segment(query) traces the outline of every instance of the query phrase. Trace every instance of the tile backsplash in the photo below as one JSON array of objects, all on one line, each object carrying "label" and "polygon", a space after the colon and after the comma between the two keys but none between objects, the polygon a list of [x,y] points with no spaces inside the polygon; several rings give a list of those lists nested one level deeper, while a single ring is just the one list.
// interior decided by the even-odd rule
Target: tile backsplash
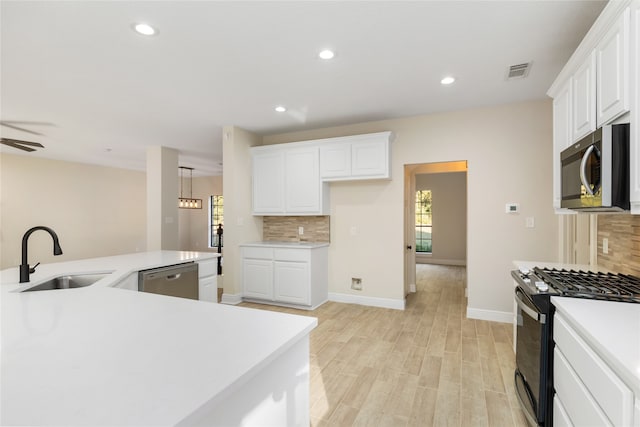
[{"label": "tile backsplash", "polygon": [[[301,242],[312,242],[321,243],[330,242],[330,216],[265,216],[263,219],[263,241],[270,241]],[[303,234],[299,235],[299,227],[303,227]]]},{"label": "tile backsplash", "polygon": [[[640,215],[623,214],[599,214],[597,220],[597,264],[614,272],[629,274],[640,276]],[[603,238],[608,239],[608,254],[603,254]]]}]

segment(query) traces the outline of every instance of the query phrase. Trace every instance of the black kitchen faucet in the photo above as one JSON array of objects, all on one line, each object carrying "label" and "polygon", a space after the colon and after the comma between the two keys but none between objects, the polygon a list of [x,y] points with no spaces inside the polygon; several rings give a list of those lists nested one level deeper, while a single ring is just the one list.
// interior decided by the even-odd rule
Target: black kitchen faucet
[{"label": "black kitchen faucet", "polygon": [[51,228],[43,226],[37,226],[28,230],[24,235],[22,239],[22,262],[20,266],[20,283],[29,282],[29,274],[35,272],[35,268],[39,265],[39,261],[35,266],[30,268],[28,263],[27,246],[28,239],[33,232],[37,230],[43,230],[48,232],[51,236],[53,240],[53,255],[60,255],[63,253],[59,244],[59,240],[57,234]]}]

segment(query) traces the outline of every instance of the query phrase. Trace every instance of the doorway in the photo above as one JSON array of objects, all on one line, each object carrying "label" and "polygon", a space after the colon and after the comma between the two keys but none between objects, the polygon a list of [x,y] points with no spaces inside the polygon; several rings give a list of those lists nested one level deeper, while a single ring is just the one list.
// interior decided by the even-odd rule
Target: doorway
[{"label": "doorway", "polygon": [[[446,162],[404,165],[404,242],[404,285],[405,296],[416,291],[416,262],[450,265],[466,265],[466,242],[467,232],[466,197],[467,161]],[[462,180],[462,186],[457,184]],[[417,240],[420,247],[416,247]]]}]

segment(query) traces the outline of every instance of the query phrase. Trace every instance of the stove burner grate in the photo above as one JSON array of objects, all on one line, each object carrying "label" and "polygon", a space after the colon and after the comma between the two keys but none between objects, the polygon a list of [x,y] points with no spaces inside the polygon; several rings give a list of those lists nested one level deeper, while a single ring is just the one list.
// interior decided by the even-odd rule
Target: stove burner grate
[{"label": "stove burner grate", "polygon": [[569,270],[562,269],[560,270],[534,267],[534,271],[536,275],[559,292],[564,296],[568,296],[615,301],[640,303],[640,278],[631,275]]}]

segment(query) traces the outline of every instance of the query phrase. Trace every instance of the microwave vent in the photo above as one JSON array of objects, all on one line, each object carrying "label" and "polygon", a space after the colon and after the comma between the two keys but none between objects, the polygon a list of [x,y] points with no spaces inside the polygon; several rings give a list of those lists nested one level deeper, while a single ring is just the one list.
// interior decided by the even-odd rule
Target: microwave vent
[{"label": "microwave vent", "polygon": [[507,80],[518,79],[524,78],[528,76],[531,66],[531,62],[526,62],[528,63],[523,63],[510,66],[508,70],[507,76]]}]

